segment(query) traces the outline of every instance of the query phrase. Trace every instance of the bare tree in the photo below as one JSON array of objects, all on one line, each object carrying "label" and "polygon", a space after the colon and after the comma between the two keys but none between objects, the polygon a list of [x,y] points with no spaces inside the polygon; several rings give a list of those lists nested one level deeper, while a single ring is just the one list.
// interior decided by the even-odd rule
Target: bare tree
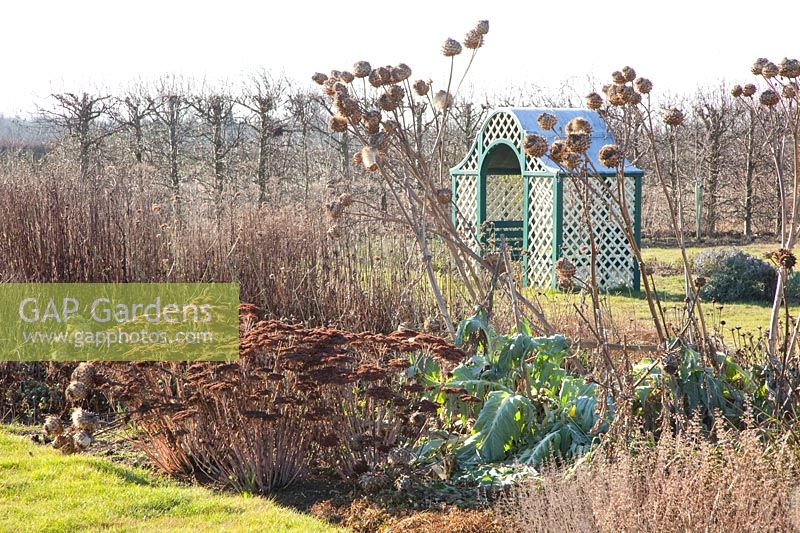
[{"label": "bare tree", "polygon": [[167,168],[167,185],[173,196],[173,205],[176,215],[180,214],[182,209],[180,161],[185,140],[185,126],[187,112],[189,108],[188,100],[173,78],[160,81],[155,95],[148,98],[148,104],[152,110],[155,122],[160,128],[165,137],[164,142],[154,142],[155,148],[166,162]]}]

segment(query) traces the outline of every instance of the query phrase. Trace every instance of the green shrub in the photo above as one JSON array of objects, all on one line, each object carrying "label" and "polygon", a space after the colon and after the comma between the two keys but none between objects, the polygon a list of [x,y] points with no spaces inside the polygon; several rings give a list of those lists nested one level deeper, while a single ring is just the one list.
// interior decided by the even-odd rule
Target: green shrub
[{"label": "green shrub", "polygon": [[696,255],[694,261],[696,275],[705,278],[706,282],[701,291],[701,296],[705,299],[725,302],[770,300],[774,293],[776,278],[776,272],[774,268],[764,261],[735,248],[710,249]]}]

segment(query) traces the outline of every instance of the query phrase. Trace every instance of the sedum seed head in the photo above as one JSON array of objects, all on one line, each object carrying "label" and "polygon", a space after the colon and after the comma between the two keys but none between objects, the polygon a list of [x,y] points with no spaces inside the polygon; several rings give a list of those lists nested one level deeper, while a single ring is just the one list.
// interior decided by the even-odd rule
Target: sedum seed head
[{"label": "sedum seed head", "polygon": [[603,98],[599,94],[595,92],[590,92],[585,98],[585,102],[588,109],[594,110],[598,110],[602,108],[603,104]]},{"label": "sedum seed head", "polygon": [[460,54],[462,50],[462,47],[460,43],[454,39],[448,38],[444,43],[442,47],[442,52],[444,56],[448,57],[452,57]]},{"label": "sedum seed head", "polygon": [[664,122],[669,126],[676,127],[682,124],[684,120],[684,115],[682,111],[676,108],[672,107],[664,110],[663,115]]},{"label": "sedum seed head", "polygon": [[554,129],[552,128],[557,124],[557,120],[555,116],[549,113],[541,113],[537,118],[537,122],[542,129],[546,131]]},{"label": "sedum seed head", "polygon": [[489,21],[487,20],[481,20],[476,24],[475,31],[481,34],[482,35],[486,35],[489,31]]},{"label": "sedum seed head", "polygon": [[537,134],[527,134],[524,139],[523,143],[523,147],[526,154],[533,157],[541,157],[546,154],[548,146],[546,139],[542,136]]},{"label": "sedum seed head", "polygon": [[742,89],[742,92],[743,96],[747,97],[751,97],[752,96],[756,93],[757,89],[755,85],[750,83],[749,84],[745,84]]},{"label": "sedum seed head", "polygon": [[372,70],[370,63],[366,61],[359,61],[354,64],[353,69],[353,73],[356,78],[363,78],[368,76]]},{"label": "sedum seed head", "polygon": [[647,94],[652,91],[653,85],[651,81],[646,78],[640,77],[635,80],[634,85],[637,91],[641,94]]},{"label": "sedum seed head", "polygon": [[621,155],[619,146],[615,144],[607,144],[600,148],[598,155],[601,164],[609,168],[615,168],[619,163]]},{"label": "sedum seed head", "polygon": [[769,89],[762,92],[759,97],[759,102],[763,105],[769,107],[776,105],[780,100],[780,96],[774,91]]}]

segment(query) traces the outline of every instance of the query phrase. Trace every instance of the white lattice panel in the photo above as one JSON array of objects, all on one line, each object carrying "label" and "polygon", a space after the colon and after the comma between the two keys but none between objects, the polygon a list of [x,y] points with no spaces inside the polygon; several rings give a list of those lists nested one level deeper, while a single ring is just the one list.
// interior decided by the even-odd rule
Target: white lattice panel
[{"label": "white lattice panel", "polygon": [[478,171],[478,152],[477,145],[473,145],[467,157],[463,161],[463,163],[459,166],[459,170],[468,171]]},{"label": "white lattice panel", "polygon": [[[607,199],[597,178],[590,178],[591,189],[590,194],[591,208],[589,213],[599,251],[597,257],[598,284],[602,290],[622,286],[633,286],[633,257],[622,230],[614,220],[611,210],[619,215],[619,208]],[[576,276],[581,279],[587,279],[590,274],[590,260],[589,239],[583,207],[584,186],[579,178],[568,178],[564,180],[563,209],[562,255],[570,259],[577,268]],[[633,205],[635,194],[635,179],[628,176],[625,180],[625,192],[628,205]],[[616,177],[606,178],[609,188],[617,194]]]},{"label": "white lattice panel", "polygon": [[493,141],[499,139],[504,139],[512,142],[521,151],[522,144],[523,133],[515,117],[508,113],[496,113],[489,121],[484,128],[483,133],[483,144],[484,150]]},{"label": "white lattice panel", "polygon": [[524,195],[522,175],[489,175],[486,179],[486,220],[494,221],[523,220],[523,206]]},{"label": "white lattice panel", "polygon": [[526,274],[529,285],[543,287],[550,286],[552,282],[553,264],[553,228],[554,212],[553,189],[553,178],[547,177],[528,177],[529,182],[528,245],[528,265]]},{"label": "white lattice panel", "polygon": [[533,157],[529,155],[525,155],[526,167],[525,171],[534,172],[549,172],[550,170],[543,164],[539,158]]},{"label": "white lattice panel", "polygon": [[455,194],[456,218],[456,228],[462,238],[473,250],[477,250],[476,230],[477,208],[477,191],[478,179],[477,175],[459,175],[457,179]]}]

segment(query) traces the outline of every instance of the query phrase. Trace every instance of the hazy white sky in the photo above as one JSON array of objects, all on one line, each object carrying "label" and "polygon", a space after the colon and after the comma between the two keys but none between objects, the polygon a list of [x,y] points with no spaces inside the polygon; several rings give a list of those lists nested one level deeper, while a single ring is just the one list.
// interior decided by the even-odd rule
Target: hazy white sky
[{"label": "hazy white sky", "polygon": [[584,83],[589,74],[604,80],[610,72],[628,64],[653,80],[658,91],[687,92],[725,78],[731,83],[750,79],[749,66],[755,57],[800,57],[800,0],[741,3],[703,0],[653,1],[608,0],[602,1],[493,1],[382,0],[346,2],[290,0],[276,2],[144,0],[67,1],[2,0],[0,34],[0,82],[0,112],[7,114],[30,111],[53,91],[105,87],[112,91],[137,78],[153,78],[168,71],[210,80],[241,80],[248,72],[264,67],[306,83],[312,72],[349,69],[355,60],[366,59],[375,65],[409,63],[416,77],[442,79],[449,63],[438,51],[446,36],[460,40],[477,19],[489,19],[491,28],[469,78],[477,91],[530,84],[553,86],[570,77]]}]

